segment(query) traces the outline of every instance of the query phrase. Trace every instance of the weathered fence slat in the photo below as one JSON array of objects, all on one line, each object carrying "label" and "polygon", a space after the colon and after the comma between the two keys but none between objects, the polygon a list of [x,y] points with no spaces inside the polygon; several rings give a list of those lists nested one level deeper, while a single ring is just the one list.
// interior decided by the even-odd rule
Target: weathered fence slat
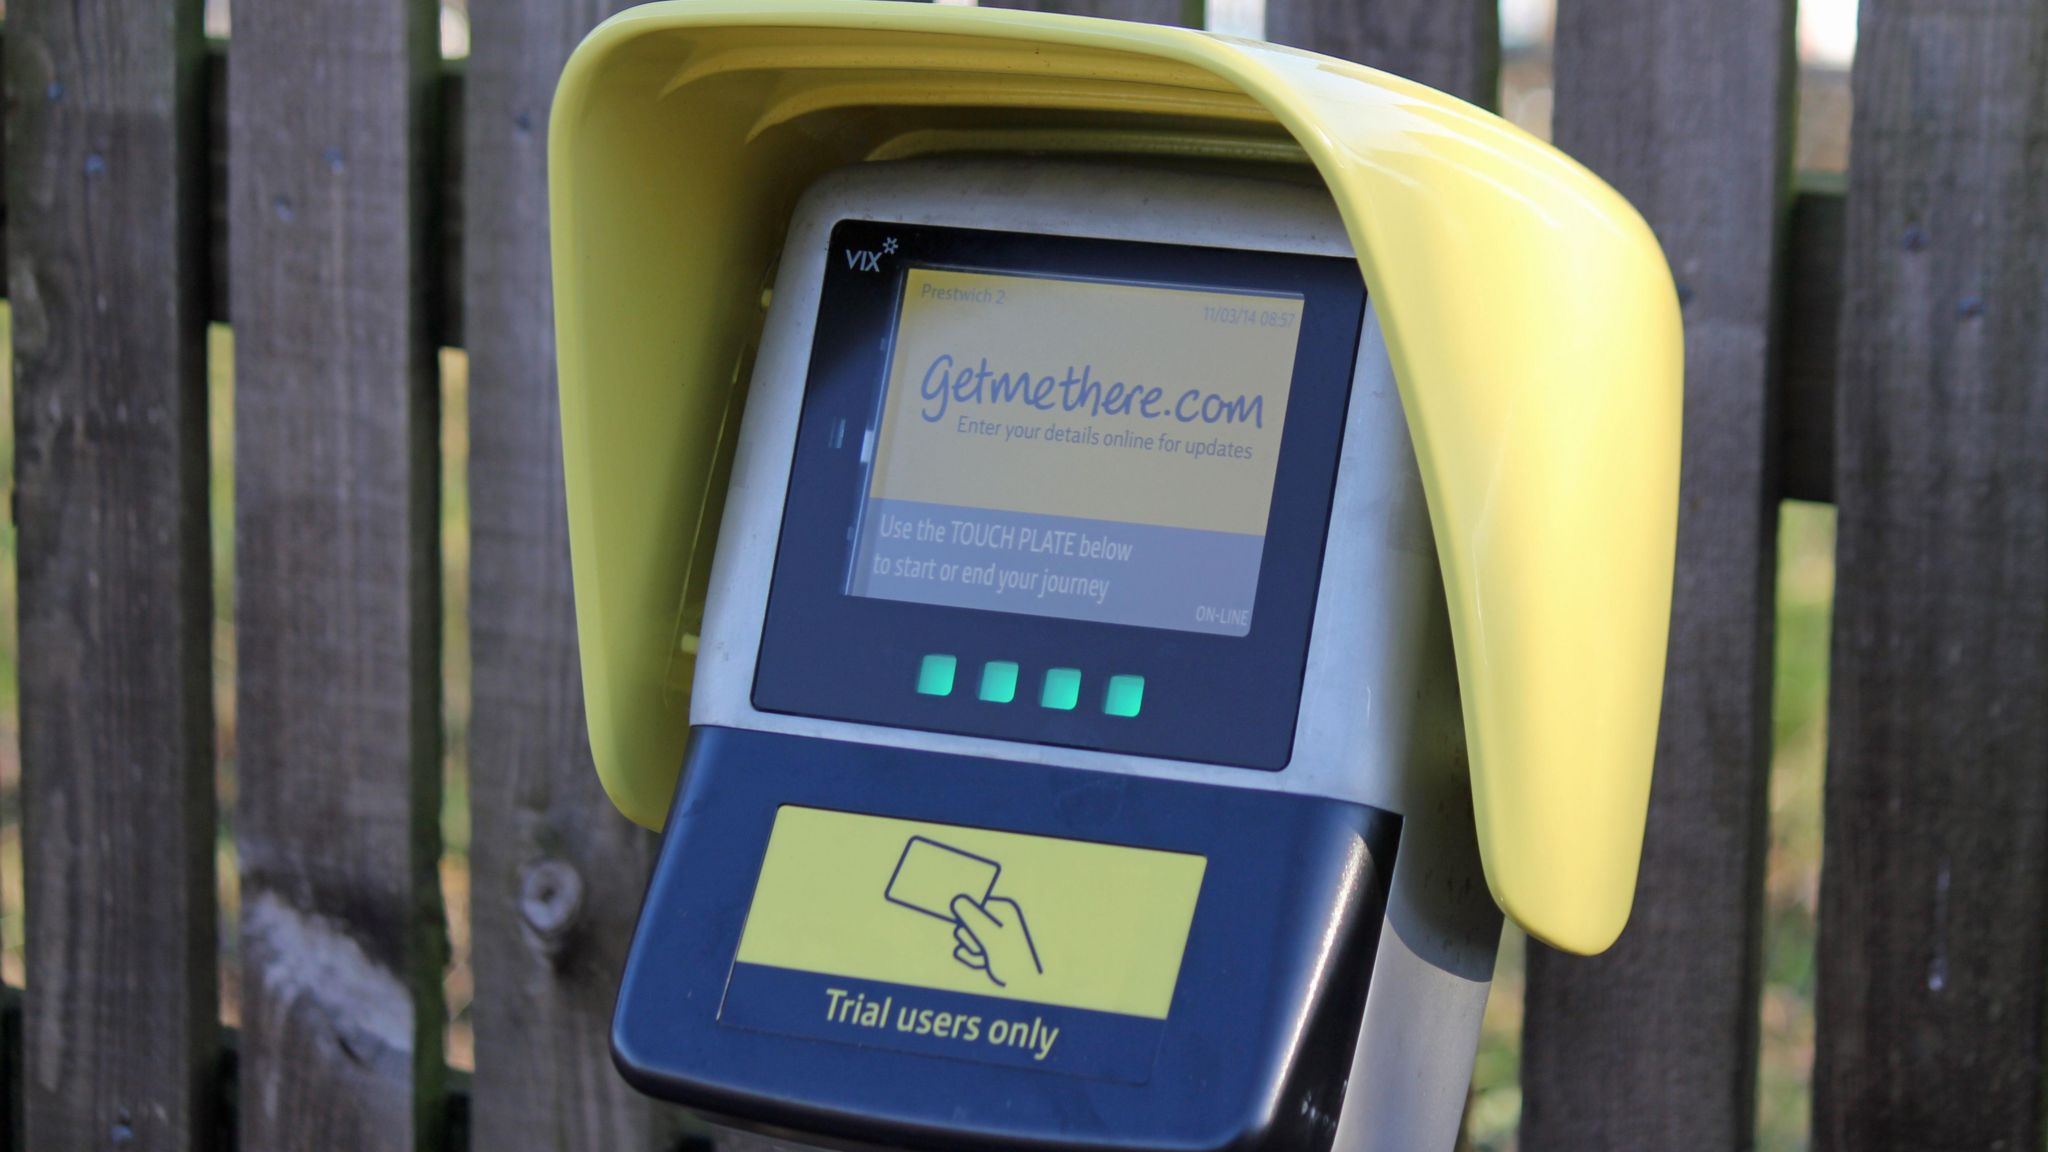
[{"label": "weathered fence slat", "polygon": [[[0,114],[0,290],[4,290],[9,266],[7,236],[11,194],[8,190],[8,120],[13,118],[11,114]],[[5,91],[7,72],[4,23],[0,23],[0,93]],[[9,103],[6,108],[19,110],[24,106],[18,103]]]},{"label": "weathered fence slat", "polygon": [[656,840],[621,817],[603,794],[591,762],[583,711],[563,500],[548,250],[546,132],[554,83],[573,45],[615,5],[611,0],[499,0],[473,9],[464,146],[468,185],[464,280],[470,362],[473,707],[471,720],[472,908],[477,1068],[473,1083],[475,1147],[497,1150],[650,1150],[668,1144],[676,1118],[626,1087],[608,1060],[609,1013]]},{"label": "weathered fence slat", "polygon": [[1679,0],[1566,0],[1558,10],[1556,140],[1630,198],[1656,231],[1674,270],[1686,328],[1685,434],[1677,575],[1667,680],[1641,878],[1630,924],[1613,951],[1588,961],[1530,945],[1525,1022],[1522,1146],[1530,1151],[1747,1148],[1753,1137],[1768,766],[1777,499],[1773,287],[1789,196],[1793,9],[1790,0],[1692,4]]},{"label": "weathered fence slat", "polygon": [[1266,6],[1266,36],[1270,41],[1336,56],[1408,77],[1486,108],[1497,108],[1500,44],[1497,3],[1450,0],[1272,0]]},{"label": "weathered fence slat", "polygon": [[[460,346],[462,244],[461,99],[466,77],[460,62],[442,65],[437,83],[442,112],[436,141],[440,150],[433,206],[438,213],[433,238],[437,247],[428,256],[437,273],[438,304],[427,317],[429,338],[436,347]],[[228,209],[227,68],[227,43],[211,41],[206,56],[207,102],[212,155],[208,172],[211,282],[208,303],[210,320],[228,323],[230,294]]]},{"label": "weathered fence slat", "polygon": [[10,1151],[29,1148],[24,1135],[25,1121],[21,1099],[25,1083],[22,1065],[22,995],[20,990],[8,987],[0,990],[0,1093],[5,1095],[5,1107],[0,1109],[0,1149]]},{"label": "weathered fence slat", "polygon": [[205,354],[204,115],[199,6],[189,0],[140,8],[113,0],[15,0],[7,14],[9,286],[13,309],[21,713],[27,915],[26,1142],[37,1149],[116,1145],[169,1149],[209,1148],[217,1021]]},{"label": "weathered fence slat", "polygon": [[1205,0],[977,0],[982,7],[1028,10],[1160,24],[1202,27]]},{"label": "weathered fence slat", "polygon": [[1813,1145],[1822,1150],[2040,1149],[2044,1138],[2044,983],[2048,974],[2048,568],[2048,252],[2048,6],[2016,3],[1949,5],[1903,0],[1865,0],[1857,53],[1837,435],[1838,568],[1820,925]]},{"label": "weathered fence slat", "polygon": [[438,271],[431,262],[437,6],[430,0],[283,0],[237,7],[229,65],[231,307],[236,330],[236,520],[239,677],[238,833],[242,862],[243,1028],[240,1061],[241,1146],[247,1150],[434,1147],[441,1112],[444,938],[436,870],[441,766],[438,383],[429,326]]}]

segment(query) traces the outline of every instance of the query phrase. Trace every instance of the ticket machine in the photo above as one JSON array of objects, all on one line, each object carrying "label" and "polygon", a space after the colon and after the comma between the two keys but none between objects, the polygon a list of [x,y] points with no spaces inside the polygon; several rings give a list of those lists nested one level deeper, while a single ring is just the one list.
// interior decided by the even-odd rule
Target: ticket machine
[{"label": "ticket machine", "polygon": [[1550,148],[1451,98],[1350,64],[1174,28],[858,0],[650,4],[601,26],[568,65],[550,141],[565,470],[592,751],[622,813],[664,834],[617,1002],[613,1055],[634,1085],[727,1124],[829,1145],[953,1149],[1448,1149],[1455,1139],[1504,910],[1537,937],[1574,952],[1603,950],[1626,922],[1644,818],[1669,610],[1680,402],[1678,304],[1655,240],[1619,196]]}]

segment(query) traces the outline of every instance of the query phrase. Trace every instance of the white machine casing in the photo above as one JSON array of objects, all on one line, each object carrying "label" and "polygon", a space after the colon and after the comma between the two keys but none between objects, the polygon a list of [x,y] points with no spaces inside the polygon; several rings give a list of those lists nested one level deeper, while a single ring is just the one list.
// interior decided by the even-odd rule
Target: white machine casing
[{"label": "white machine casing", "polygon": [[827,176],[806,192],[791,222],[748,392],[709,585],[690,708],[690,723],[1341,799],[1403,817],[1388,901],[1334,1147],[1341,1152],[1408,1152],[1454,1146],[1502,929],[1476,846],[1452,647],[1428,511],[1369,284],[1290,760],[1281,771],[1266,771],[963,735],[907,730],[756,710],[752,694],[832,230],[842,219],[1345,257],[1353,254],[1335,207],[1319,183],[1282,165],[1203,167],[1017,158],[911,160],[853,166]]}]

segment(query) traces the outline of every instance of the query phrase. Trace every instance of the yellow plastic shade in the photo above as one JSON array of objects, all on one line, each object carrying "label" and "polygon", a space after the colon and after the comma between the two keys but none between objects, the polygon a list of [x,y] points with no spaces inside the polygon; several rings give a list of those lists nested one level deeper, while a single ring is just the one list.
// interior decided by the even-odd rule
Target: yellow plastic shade
[{"label": "yellow plastic shade", "polygon": [[562,418],[578,620],[593,755],[608,792],[626,816],[652,827],[662,823],[687,739],[687,681],[736,403],[762,323],[761,301],[798,193],[824,171],[861,160],[946,151],[1012,149],[1308,163],[1327,184],[1342,214],[1385,333],[1427,493],[1453,625],[1483,862],[1495,900],[1534,936],[1574,952],[1602,951],[1623,928],[1633,898],[1661,695],[1675,546],[1682,365],[1680,322],[1670,274],[1647,226],[1615,192],[1566,157],[1493,116],[1435,91],[1340,60],[1181,29],[1027,13],[860,0],[682,0],[632,9],[596,29],[569,61],[552,112],[550,172]]}]

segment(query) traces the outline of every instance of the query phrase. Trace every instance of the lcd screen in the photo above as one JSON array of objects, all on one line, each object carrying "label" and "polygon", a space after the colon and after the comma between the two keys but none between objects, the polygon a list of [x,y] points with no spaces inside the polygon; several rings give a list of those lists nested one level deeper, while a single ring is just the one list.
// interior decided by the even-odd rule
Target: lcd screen
[{"label": "lcd screen", "polygon": [[1235,636],[1250,632],[1303,308],[1303,297],[913,266],[904,277],[847,590],[858,596]]}]

